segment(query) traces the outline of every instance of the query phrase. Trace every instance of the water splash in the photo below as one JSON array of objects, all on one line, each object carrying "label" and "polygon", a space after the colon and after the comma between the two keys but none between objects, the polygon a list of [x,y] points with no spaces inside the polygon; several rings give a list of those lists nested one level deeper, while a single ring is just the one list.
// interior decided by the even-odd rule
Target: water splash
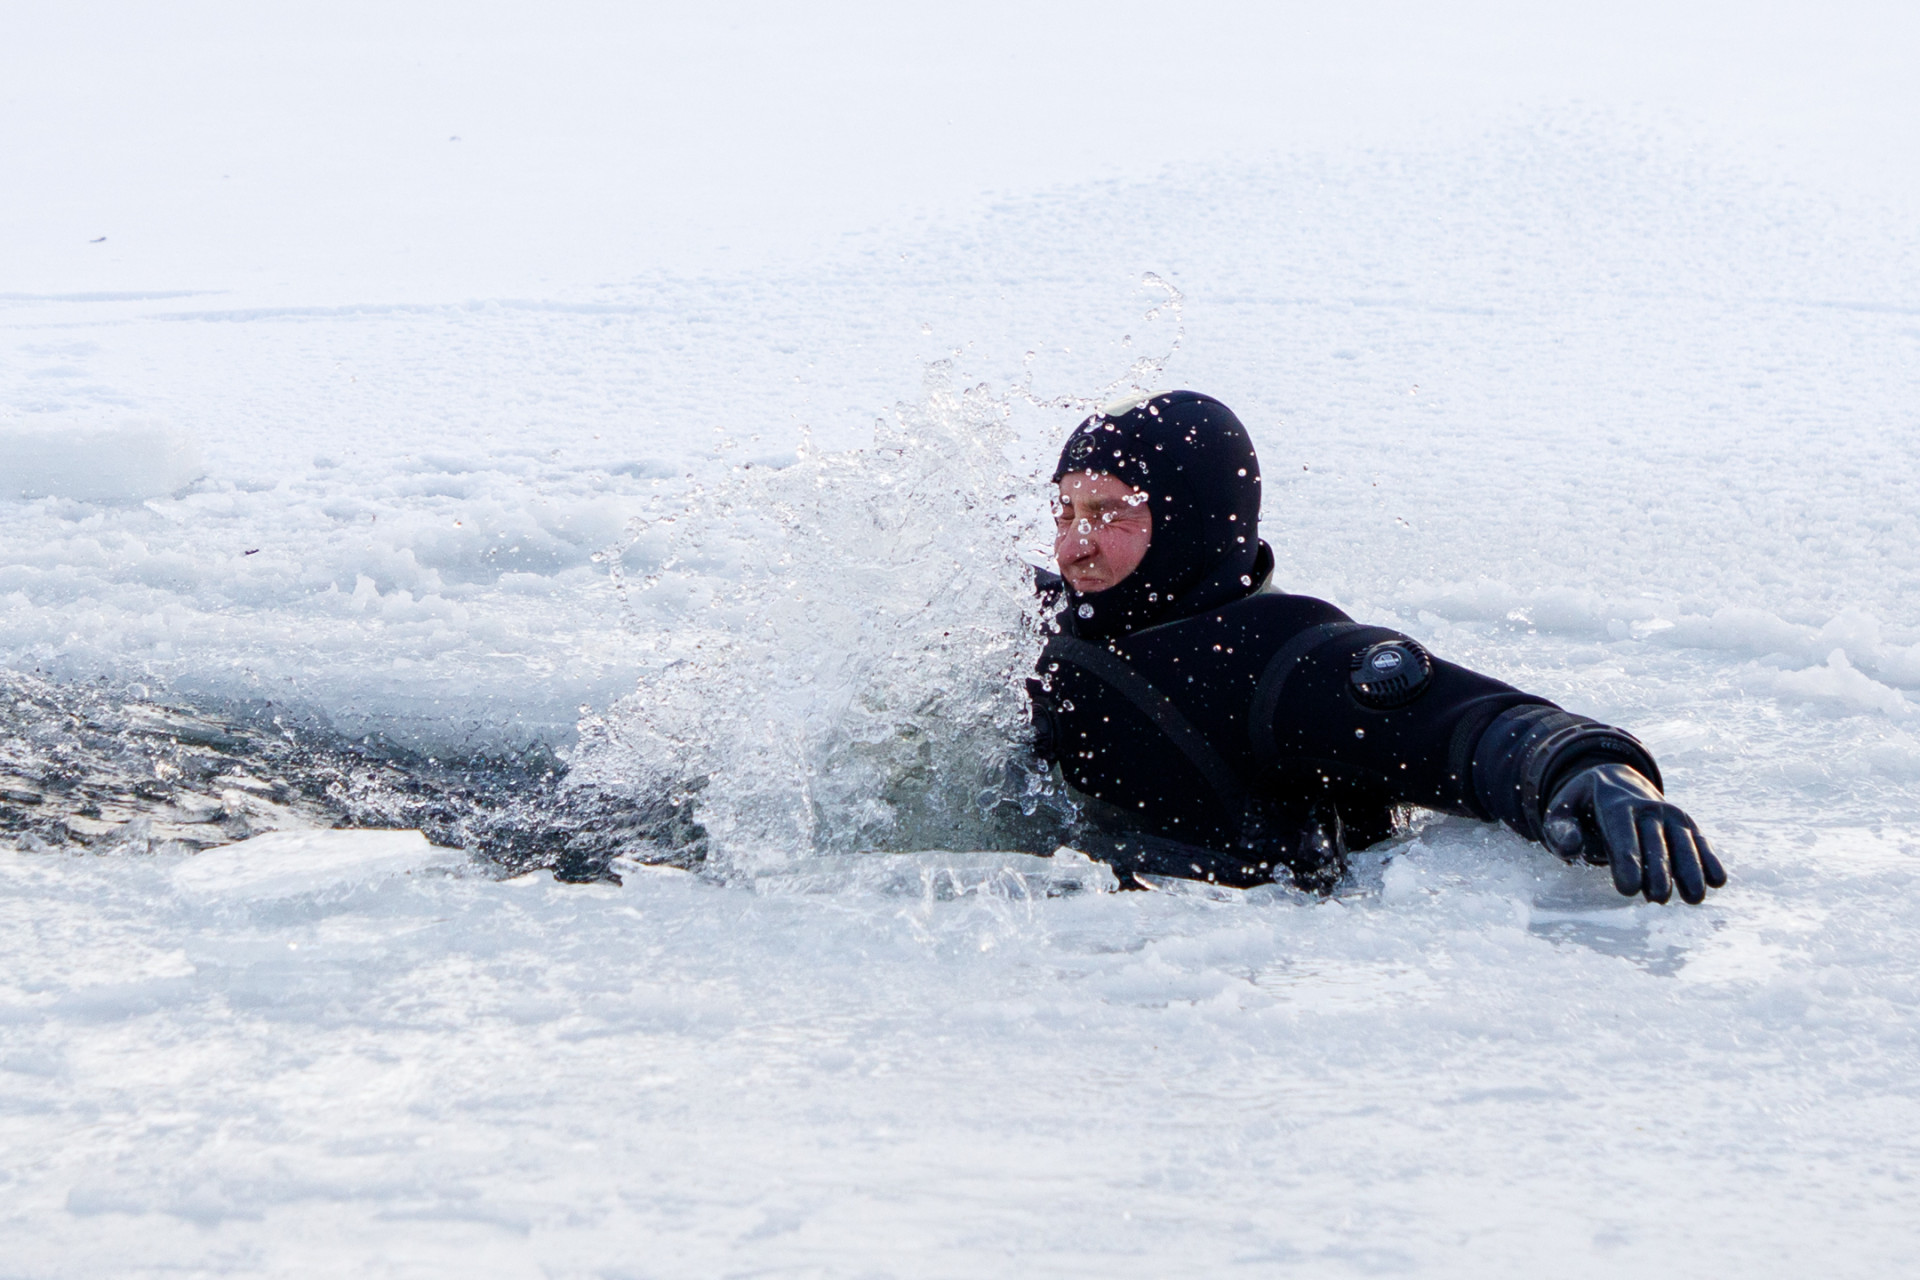
[{"label": "water splash", "polygon": [[1017,552],[1047,516],[1037,473],[1012,463],[1011,398],[979,385],[957,390],[951,361],[930,367],[923,399],[878,422],[871,447],[832,454],[804,448],[793,466],[743,466],[635,524],[606,557],[633,631],[653,648],[658,674],[605,713],[583,721],[568,785],[641,796],[697,797],[710,865],[750,870],[782,865],[797,856],[882,849],[1009,848],[1047,852],[1062,809],[1048,781],[1024,759],[1024,685],[1042,641],[1031,570]]}]

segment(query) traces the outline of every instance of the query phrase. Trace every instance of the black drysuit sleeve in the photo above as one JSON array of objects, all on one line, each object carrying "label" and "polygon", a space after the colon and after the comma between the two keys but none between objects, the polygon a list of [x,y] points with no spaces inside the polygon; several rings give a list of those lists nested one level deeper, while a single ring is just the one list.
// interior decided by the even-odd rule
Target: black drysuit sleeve
[{"label": "black drysuit sleeve", "polygon": [[[1409,638],[1383,628],[1335,623],[1304,631],[1270,660],[1257,685],[1249,726],[1256,763],[1280,775],[1307,773],[1384,793],[1396,802],[1505,823],[1528,839],[1539,840],[1543,809],[1557,782],[1584,765],[1616,760],[1637,768],[1659,786],[1659,771],[1642,745],[1620,730],[1563,711],[1551,702],[1430,654]],[[1382,647],[1402,654],[1403,685],[1384,698],[1364,682],[1363,669]]]}]

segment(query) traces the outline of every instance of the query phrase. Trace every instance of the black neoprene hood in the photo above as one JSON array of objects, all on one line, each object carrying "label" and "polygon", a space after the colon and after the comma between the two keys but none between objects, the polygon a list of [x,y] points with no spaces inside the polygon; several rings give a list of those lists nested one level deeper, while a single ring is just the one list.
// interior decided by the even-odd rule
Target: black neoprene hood
[{"label": "black neoprene hood", "polygon": [[1067,592],[1072,629],[1088,639],[1116,635],[1191,615],[1243,595],[1257,585],[1256,565],[1261,558],[1258,532],[1261,486],[1257,457],[1245,428],[1228,407],[1211,397],[1188,390],[1159,394],[1123,411],[1089,418],[1067,439],[1054,474],[1055,483],[1071,472],[1105,472],[1147,492],[1153,527],[1148,551],[1136,570],[1116,586],[1097,593]]}]

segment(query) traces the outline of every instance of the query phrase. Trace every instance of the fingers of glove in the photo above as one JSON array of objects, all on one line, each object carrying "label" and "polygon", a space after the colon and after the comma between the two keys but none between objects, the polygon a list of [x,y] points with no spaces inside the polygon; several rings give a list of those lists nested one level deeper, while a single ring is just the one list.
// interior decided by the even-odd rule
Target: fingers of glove
[{"label": "fingers of glove", "polygon": [[1664,903],[1671,899],[1673,888],[1672,879],[1669,869],[1669,856],[1661,815],[1656,811],[1647,811],[1636,815],[1640,847],[1643,877],[1642,892],[1649,902]]},{"label": "fingers of glove", "polygon": [[1613,880],[1617,890],[1625,896],[1633,896],[1641,892],[1644,881],[1640,844],[1631,806],[1624,804],[1596,804],[1593,815],[1609,857]]},{"label": "fingers of glove", "polygon": [[1722,888],[1727,883],[1727,875],[1721,863],[1713,851],[1707,837],[1696,829],[1692,834],[1701,858],[1704,879],[1707,886],[1714,889]]},{"label": "fingers of glove", "polygon": [[1673,877],[1683,901],[1691,905],[1700,903],[1705,898],[1706,886],[1702,862],[1690,823],[1676,811],[1668,813],[1665,822],[1665,835]]}]

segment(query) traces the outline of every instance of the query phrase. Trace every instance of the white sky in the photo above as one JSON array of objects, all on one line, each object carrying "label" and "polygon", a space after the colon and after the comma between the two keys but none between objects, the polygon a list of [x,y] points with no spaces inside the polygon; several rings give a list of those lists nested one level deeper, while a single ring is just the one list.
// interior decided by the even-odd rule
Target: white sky
[{"label": "white sky", "polygon": [[429,5],[196,3],[35,5],[8,0],[0,56],[0,292],[258,288],[312,298],[445,297],[584,285],[653,269],[692,270],[813,252],[828,238],[917,215],[970,211],[987,196],[1209,162],[1353,145],[1398,147],[1562,110],[1618,113],[1821,184],[1908,199],[1920,184],[1920,6],[1893,4],[1064,4]]}]

